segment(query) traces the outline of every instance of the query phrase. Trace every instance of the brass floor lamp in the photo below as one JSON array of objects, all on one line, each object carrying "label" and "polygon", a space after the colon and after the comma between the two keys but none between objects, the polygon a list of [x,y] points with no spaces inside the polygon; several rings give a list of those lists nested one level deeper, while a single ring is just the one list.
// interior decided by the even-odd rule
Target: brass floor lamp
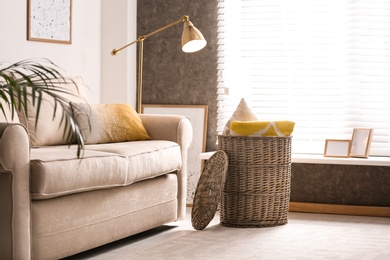
[{"label": "brass floor lamp", "polygon": [[175,25],[183,21],[182,46],[182,51],[185,52],[190,53],[198,51],[204,48],[207,43],[202,34],[189,20],[189,16],[183,16],[182,18],[159,29],[148,34],[139,36],[136,40],[120,48],[112,50],[111,54],[115,56],[122,50],[126,48],[135,43],[139,43],[138,68],[138,75],[137,98],[137,112],[141,114],[142,100],[142,78],[143,56],[143,43],[146,38],[159,32]]}]

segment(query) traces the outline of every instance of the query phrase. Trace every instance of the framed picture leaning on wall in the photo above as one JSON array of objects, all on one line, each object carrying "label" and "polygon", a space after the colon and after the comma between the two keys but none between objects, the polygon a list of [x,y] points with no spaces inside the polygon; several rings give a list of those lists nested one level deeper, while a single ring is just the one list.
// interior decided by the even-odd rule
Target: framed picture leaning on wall
[{"label": "framed picture leaning on wall", "polygon": [[144,114],[162,114],[181,115],[186,116],[190,119],[193,130],[193,139],[188,151],[188,177],[187,204],[192,206],[196,188],[201,172],[201,161],[198,156],[205,151],[206,147],[207,131],[208,109],[208,105],[173,105],[151,104],[142,104],[142,110]]}]

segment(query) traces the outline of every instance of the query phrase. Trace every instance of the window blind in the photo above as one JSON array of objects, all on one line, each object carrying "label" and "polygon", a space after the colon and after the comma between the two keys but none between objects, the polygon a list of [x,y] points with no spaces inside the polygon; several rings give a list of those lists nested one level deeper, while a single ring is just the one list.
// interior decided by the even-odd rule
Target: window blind
[{"label": "window blind", "polygon": [[260,120],[290,120],[296,123],[293,135],[293,153],[306,153],[323,154],[325,139],[351,139],[353,128],[374,128],[374,134],[371,146],[371,155],[390,155],[390,95],[387,91],[390,87],[390,1],[338,0],[252,0],[230,1],[219,0],[218,8],[218,133],[220,133],[241,99],[245,98],[257,115]]}]

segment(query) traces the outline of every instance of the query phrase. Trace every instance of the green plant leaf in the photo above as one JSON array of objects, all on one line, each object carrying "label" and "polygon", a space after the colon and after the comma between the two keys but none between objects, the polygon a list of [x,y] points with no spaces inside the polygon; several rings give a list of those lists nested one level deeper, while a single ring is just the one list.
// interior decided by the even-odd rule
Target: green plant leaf
[{"label": "green plant leaf", "polygon": [[[44,95],[45,94],[54,99],[54,105],[53,120],[60,107],[62,112],[59,127],[63,125],[64,129],[63,137],[70,146],[75,139],[77,142],[77,156],[81,157],[84,146],[84,142],[78,125],[69,106],[69,101],[61,94],[75,95],[60,86],[71,83],[75,84],[72,80],[68,79],[62,75],[58,66],[48,59],[40,58],[37,59],[30,59],[24,60],[8,65],[0,62],[0,98],[11,107],[12,119],[15,117],[15,109],[23,111],[27,117],[29,112],[27,104],[30,102],[36,107],[36,128],[38,122]],[[4,105],[0,105],[1,112],[5,115]]]}]

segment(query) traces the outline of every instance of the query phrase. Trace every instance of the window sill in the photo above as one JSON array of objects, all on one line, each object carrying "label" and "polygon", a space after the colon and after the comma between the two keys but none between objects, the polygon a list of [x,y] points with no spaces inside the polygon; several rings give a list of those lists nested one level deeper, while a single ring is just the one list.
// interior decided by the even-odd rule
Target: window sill
[{"label": "window sill", "polygon": [[[324,157],[323,155],[303,154],[292,154],[292,163],[298,163],[321,164],[329,164],[350,165],[354,165],[377,166],[390,166],[390,157],[385,157],[371,156],[368,158],[342,158]],[[199,158],[202,160],[207,160],[215,153],[213,152],[200,153]]]},{"label": "window sill", "polygon": [[324,157],[323,155],[303,154],[293,154],[291,159],[293,163],[302,163],[329,164],[352,165],[376,166],[390,166],[390,157],[371,156],[368,158],[344,158]]}]

